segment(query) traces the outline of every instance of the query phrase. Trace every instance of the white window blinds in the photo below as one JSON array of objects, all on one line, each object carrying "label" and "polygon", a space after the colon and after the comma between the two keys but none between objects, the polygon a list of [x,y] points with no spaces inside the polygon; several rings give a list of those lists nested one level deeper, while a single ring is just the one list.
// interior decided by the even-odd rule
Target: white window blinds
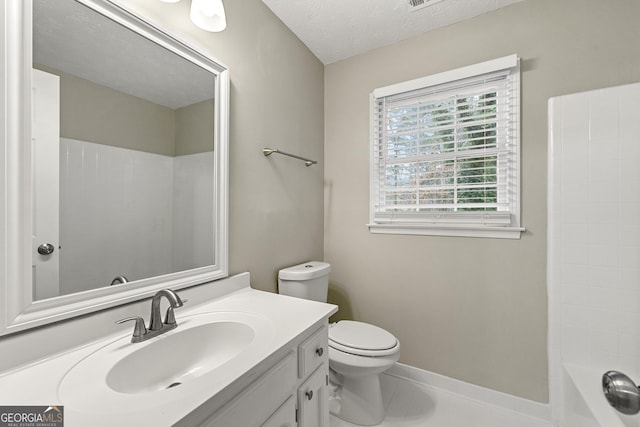
[{"label": "white window blinds", "polygon": [[[371,97],[372,119],[371,226],[386,224],[422,226],[426,225],[472,227],[519,227],[519,73],[517,57],[514,56],[376,90]],[[448,82],[447,74],[456,79]]]}]

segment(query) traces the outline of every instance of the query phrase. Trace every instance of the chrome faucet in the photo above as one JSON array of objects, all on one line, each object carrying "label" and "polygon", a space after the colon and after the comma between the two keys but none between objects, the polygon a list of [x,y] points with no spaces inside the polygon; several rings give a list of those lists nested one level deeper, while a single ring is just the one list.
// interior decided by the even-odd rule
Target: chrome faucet
[{"label": "chrome faucet", "polygon": [[[151,315],[150,319],[149,328],[150,331],[156,331],[168,328],[167,330],[175,328],[177,325],[174,314],[174,308],[178,308],[183,306],[183,302],[180,298],[174,291],[168,289],[164,289],[159,291],[153,296],[152,301]],[[164,323],[161,318],[160,307],[160,301],[163,296],[166,297],[169,302],[170,306],[167,310]]]},{"label": "chrome faucet", "polygon": [[123,275],[119,275],[113,279],[110,285],[111,286],[113,286],[119,284],[124,284],[128,283],[128,279]]},{"label": "chrome faucet", "polygon": [[[177,323],[175,319],[174,309],[183,306],[184,302],[175,292],[169,289],[164,289],[159,291],[153,296],[152,301],[151,315],[149,325],[149,329],[146,328],[145,323],[142,317],[136,316],[122,319],[115,322],[119,324],[129,321],[136,321],[131,341],[133,343],[139,343],[169,331],[177,327]],[[166,312],[164,321],[162,320],[160,310],[160,302],[163,296],[168,300],[170,305]]]}]

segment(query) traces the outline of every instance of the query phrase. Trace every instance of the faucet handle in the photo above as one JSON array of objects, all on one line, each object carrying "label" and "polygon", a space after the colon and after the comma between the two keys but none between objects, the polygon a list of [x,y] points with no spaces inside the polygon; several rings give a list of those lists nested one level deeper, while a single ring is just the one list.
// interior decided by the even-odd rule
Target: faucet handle
[{"label": "faucet handle", "polygon": [[132,337],[132,343],[136,338],[140,338],[148,333],[143,318],[138,316],[134,316],[132,317],[124,318],[117,321],[114,323],[121,324],[130,321],[135,321],[134,331]]},{"label": "faucet handle", "polygon": [[176,324],[174,309],[171,307],[169,307],[166,312],[164,323],[166,325],[172,325]]},{"label": "faucet handle", "polygon": [[[174,312],[174,308],[170,306],[167,310],[165,315],[164,324],[167,325],[172,325],[176,324],[175,316]],[[179,302],[182,304],[176,307],[177,309],[189,300],[183,299]]]},{"label": "faucet handle", "polygon": [[188,301],[187,299],[181,299],[179,295],[176,293],[174,293],[174,294],[176,298],[176,308],[182,307],[184,303]]}]

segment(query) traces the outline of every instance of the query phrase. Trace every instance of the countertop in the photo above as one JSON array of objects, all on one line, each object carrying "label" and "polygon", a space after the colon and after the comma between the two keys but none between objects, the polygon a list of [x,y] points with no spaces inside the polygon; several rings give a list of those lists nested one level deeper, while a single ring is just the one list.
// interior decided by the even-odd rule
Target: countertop
[{"label": "countertop", "polygon": [[[242,384],[236,385],[242,377],[253,374],[255,369],[306,330],[317,324],[322,324],[338,308],[333,305],[304,300],[251,289],[249,282],[249,275],[245,273],[222,281],[235,281],[229,293],[189,308],[187,304],[176,312],[177,328],[148,341],[160,339],[180,331],[180,321],[199,314],[232,312],[246,313],[268,319],[270,336],[258,348],[243,356],[242,363],[229,365],[229,369],[218,370],[215,374],[205,374],[183,386],[164,391],[155,392],[152,400],[148,394],[127,394],[112,392],[105,397],[97,394],[92,404],[86,406],[64,401],[61,391],[61,385],[72,368],[100,349],[118,340],[131,336],[133,324],[114,325],[114,333],[92,342],[22,367],[0,374],[0,405],[51,406],[64,406],[64,427],[105,426],[161,426],[174,424],[206,403],[207,408],[215,408],[240,391]],[[105,378],[87,378],[87,383],[105,382]],[[87,386],[87,393],[91,393],[91,388]],[[164,355],[158,354],[160,360]]]}]

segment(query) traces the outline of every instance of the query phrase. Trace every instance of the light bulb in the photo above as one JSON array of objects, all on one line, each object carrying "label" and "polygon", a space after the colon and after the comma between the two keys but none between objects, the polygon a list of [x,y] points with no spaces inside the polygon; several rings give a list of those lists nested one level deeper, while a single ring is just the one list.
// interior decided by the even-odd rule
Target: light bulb
[{"label": "light bulb", "polygon": [[222,0],[192,0],[190,16],[193,23],[203,30],[214,32],[218,32],[224,30],[226,27],[226,17]]},{"label": "light bulb", "polygon": [[215,15],[220,15],[224,13],[224,11],[221,12],[222,4],[221,2],[211,1],[202,1],[200,5],[200,9],[201,13],[208,17],[212,17]]}]

